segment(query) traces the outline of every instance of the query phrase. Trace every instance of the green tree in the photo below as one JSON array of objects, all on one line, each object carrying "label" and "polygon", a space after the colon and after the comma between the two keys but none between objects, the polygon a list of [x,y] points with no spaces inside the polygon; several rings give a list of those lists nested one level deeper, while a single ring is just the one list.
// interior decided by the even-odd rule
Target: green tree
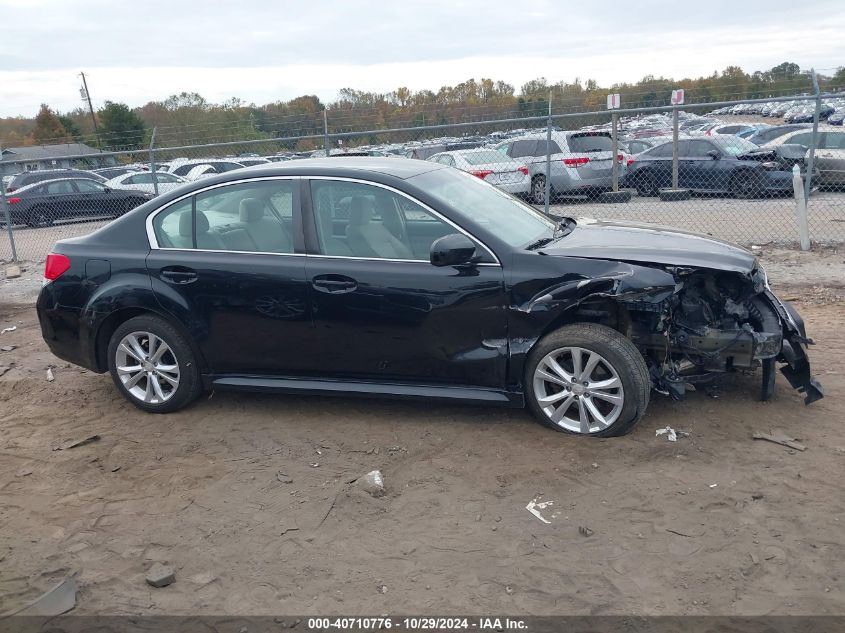
[{"label": "green tree", "polygon": [[73,119],[65,115],[58,115],[58,119],[62,126],[75,142],[80,142],[82,135],[82,131]]},{"label": "green tree", "polygon": [[52,111],[47,104],[42,104],[40,109],[35,119],[35,125],[32,135],[36,143],[41,144],[54,144],[71,142],[71,139],[67,131],[63,126],[55,112]]},{"label": "green tree", "polygon": [[140,117],[125,104],[106,101],[105,106],[97,113],[100,121],[101,135],[105,146],[113,150],[137,149],[143,145],[146,127]]}]

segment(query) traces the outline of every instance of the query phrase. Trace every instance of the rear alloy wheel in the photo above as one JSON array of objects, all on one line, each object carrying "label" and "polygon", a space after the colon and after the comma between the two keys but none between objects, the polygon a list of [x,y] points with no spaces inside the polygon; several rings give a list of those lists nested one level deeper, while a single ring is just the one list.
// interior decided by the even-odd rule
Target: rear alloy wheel
[{"label": "rear alloy wheel", "polygon": [[55,218],[53,211],[46,207],[38,207],[33,209],[27,221],[28,225],[35,228],[51,226],[54,222]]},{"label": "rear alloy wheel", "polygon": [[654,178],[650,173],[646,172],[638,176],[636,180],[636,190],[639,196],[644,197],[653,197],[658,195],[658,187]]},{"label": "rear alloy wheel", "polygon": [[192,350],[179,332],[167,322],[157,317],[143,316],[131,319],[117,328],[110,341],[108,353],[110,372],[114,382],[125,398],[141,409],[150,412],[170,412],[180,409],[198,396],[201,391],[201,381]]},{"label": "rear alloy wheel", "polygon": [[539,175],[533,179],[532,184],[531,195],[533,203],[539,205],[544,205],[546,198],[545,192],[546,182],[545,176]]},{"label": "rear alloy wheel", "polygon": [[760,196],[762,189],[759,179],[756,174],[749,172],[743,172],[734,177],[731,183],[731,192],[736,198],[746,199]]},{"label": "rear alloy wheel", "polygon": [[605,437],[621,435],[630,431],[643,414],[648,404],[650,389],[649,374],[643,357],[631,341],[613,329],[597,324],[584,323],[564,327],[541,340],[530,353],[526,364],[525,387],[529,407],[540,422],[556,430],[575,434]]}]

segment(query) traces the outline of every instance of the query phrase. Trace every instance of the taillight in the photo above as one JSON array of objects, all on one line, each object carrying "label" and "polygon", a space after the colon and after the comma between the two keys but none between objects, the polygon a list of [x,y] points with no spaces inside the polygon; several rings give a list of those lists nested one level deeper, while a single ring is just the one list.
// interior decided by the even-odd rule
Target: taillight
[{"label": "taillight", "polygon": [[563,159],[563,163],[567,166],[577,166],[584,165],[590,162],[590,159],[587,157],[581,157],[577,158],[567,158]]},{"label": "taillight", "polygon": [[49,281],[52,281],[58,278],[70,268],[71,263],[68,257],[62,254],[50,253],[47,257],[45,264],[44,278]]},{"label": "taillight", "polygon": [[7,203],[10,204],[16,204],[21,203],[22,199],[18,197],[10,197],[12,198],[7,198]]},{"label": "taillight", "polygon": [[624,156],[622,154],[618,154],[620,155],[617,155],[617,159],[619,162],[623,162],[624,160]]},{"label": "taillight", "polygon": [[627,166],[630,167],[635,161],[635,159],[633,158],[631,158],[627,160]]},{"label": "taillight", "polygon": [[470,172],[473,175],[479,178],[484,179],[491,174],[494,173],[492,170],[475,170]]},{"label": "taillight", "polygon": [[522,166],[518,168],[518,170],[519,171],[527,176],[529,174],[529,170],[526,166]]}]

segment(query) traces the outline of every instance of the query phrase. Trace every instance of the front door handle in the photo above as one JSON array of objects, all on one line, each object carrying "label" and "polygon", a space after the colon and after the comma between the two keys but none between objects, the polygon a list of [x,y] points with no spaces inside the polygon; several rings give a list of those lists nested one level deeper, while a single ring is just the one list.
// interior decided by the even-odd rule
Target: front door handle
[{"label": "front door handle", "polygon": [[195,270],[189,268],[177,266],[172,266],[161,269],[160,276],[165,282],[178,285],[191,283],[197,280],[198,276]]},{"label": "front door handle", "polygon": [[344,275],[332,274],[325,275],[319,275],[313,278],[312,285],[317,291],[335,294],[348,293],[357,290],[357,282],[353,279]]}]

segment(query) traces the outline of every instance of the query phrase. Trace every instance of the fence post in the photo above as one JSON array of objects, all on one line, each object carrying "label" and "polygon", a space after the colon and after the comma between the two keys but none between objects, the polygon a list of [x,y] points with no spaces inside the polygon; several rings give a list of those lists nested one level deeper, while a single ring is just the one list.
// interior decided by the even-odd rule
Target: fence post
[{"label": "fence post", "polygon": [[327,120],[327,108],[324,108],[323,112],[324,124],[324,145],[325,149],[326,157],[330,157],[330,145]]},{"label": "fence post", "polygon": [[613,192],[619,192],[619,167],[618,154],[619,150],[618,145],[618,116],[615,111],[612,114],[612,152],[613,156],[612,171],[612,188]]},{"label": "fence post", "polygon": [[[11,215],[9,206],[7,202],[5,184],[2,179],[3,174],[0,170],[0,204],[2,204],[11,251],[13,263],[18,261],[12,226]],[[2,144],[0,144],[0,156],[2,153]]]},{"label": "fence post", "polygon": [[801,178],[799,165],[793,165],[793,186],[796,203],[796,214],[799,236],[799,241],[801,250],[806,251],[810,250],[810,242],[808,221],[807,208],[807,199],[805,195],[804,184]]},{"label": "fence post", "polygon": [[549,92],[547,131],[546,164],[545,173],[546,171],[544,198],[544,211],[547,216],[549,215],[550,198],[551,188],[551,163],[550,158],[551,152],[550,148],[551,144],[552,120],[552,91]]},{"label": "fence post", "polygon": [[679,179],[678,175],[679,165],[678,139],[679,135],[679,121],[678,108],[676,105],[673,110],[673,118],[672,161],[672,186],[673,190],[677,190],[679,187]]},{"label": "fence post", "polygon": [[[809,196],[811,189],[811,182],[815,159],[815,150],[818,143],[818,129],[820,116],[821,100],[820,89],[815,71],[811,68],[811,74],[815,98],[815,108],[813,122],[813,128],[806,175],[805,174],[804,195],[805,208],[809,203]],[[807,248],[802,250],[809,250],[809,242]]]},{"label": "fence post", "polygon": [[159,190],[156,173],[156,167],[154,153],[154,145],[157,131],[157,127],[154,127],[151,136],[149,148],[149,157],[150,167],[154,188],[155,196],[159,196]]}]

